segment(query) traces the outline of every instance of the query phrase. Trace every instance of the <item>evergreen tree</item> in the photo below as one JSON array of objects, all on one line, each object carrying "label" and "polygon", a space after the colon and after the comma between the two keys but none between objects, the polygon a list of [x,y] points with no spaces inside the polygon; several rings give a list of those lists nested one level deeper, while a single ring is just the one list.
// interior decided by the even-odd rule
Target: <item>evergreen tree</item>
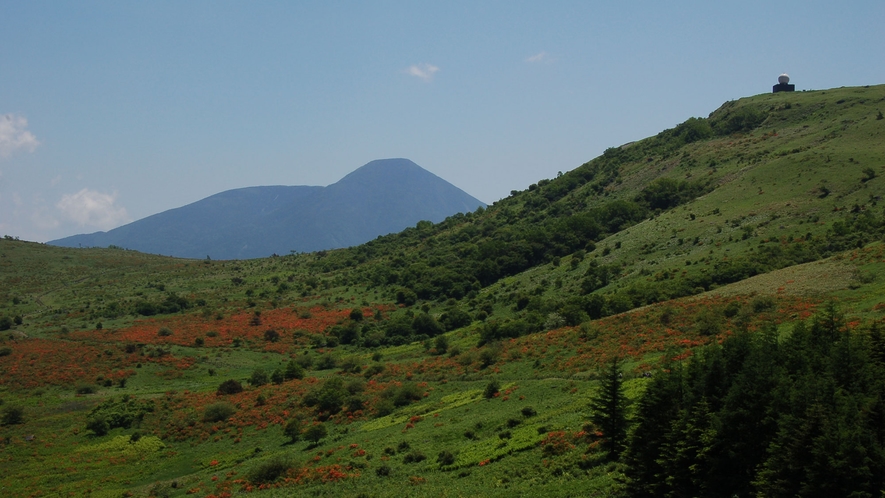
[{"label": "evergreen tree", "polygon": [[638,404],[636,423],[625,457],[629,496],[703,496],[728,498],[734,496],[785,496],[808,497],[850,496],[858,498],[879,496],[885,487],[885,369],[876,355],[877,327],[872,327],[868,336],[849,329],[837,308],[829,303],[808,323],[798,322],[790,333],[780,340],[775,326],[751,335],[741,333],[725,340],[722,345],[701,349],[683,369],[669,365],[652,380]]},{"label": "evergreen tree", "polygon": [[627,421],[626,416],[626,401],[623,390],[619,358],[615,357],[612,361],[606,374],[601,381],[600,390],[591,402],[592,415],[590,420],[601,430],[604,439],[602,445],[612,460],[618,459],[626,444]]},{"label": "evergreen tree", "polygon": [[873,321],[869,328],[869,335],[868,335],[871,359],[880,365],[885,365],[885,333],[883,333],[882,326],[879,321]]},{"label": "evergreen tree", "polygon": [[663,496],[665,487],[663,466],[659,457],[674,422],[679,416],[680,401],[683,397],[683,370],[681,364],[667,363],[663,367],[661,372],[653,377],[643,396],[639,399],[635,419],[636,427],[632,434],[625,460],[627,464],[628,490],[630,496],[644,497],[649,496]]},{"label": "evergreen tree", "polygon": [[711,456],[716,435],[713,418],[707,400],[703,398],[688,410],[683,410],[682,415],[670,432],[668,440],[663,446],[659,461],[667,476],[665,481],[669,490],[668,496],[686,497],[693,496],[711,496],[710,487],[718,476],[712,474],[712,466],[715,460]]}]

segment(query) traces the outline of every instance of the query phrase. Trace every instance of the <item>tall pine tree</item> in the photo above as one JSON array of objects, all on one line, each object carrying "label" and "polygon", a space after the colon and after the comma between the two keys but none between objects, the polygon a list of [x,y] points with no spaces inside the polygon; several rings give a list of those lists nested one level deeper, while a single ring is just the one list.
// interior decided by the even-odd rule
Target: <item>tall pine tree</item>
[{"label": "tall pine tree", "polygon": [[602,446],[608,453],[609,457],[613,460],[618,459],[626,444],[627,425],[626,412],[626,400],[623,392],[622,377],[619,358],[615,357],[612,361],[601,381],[600,390],[591,402],[591,420],[602,433],[603,437]]}]

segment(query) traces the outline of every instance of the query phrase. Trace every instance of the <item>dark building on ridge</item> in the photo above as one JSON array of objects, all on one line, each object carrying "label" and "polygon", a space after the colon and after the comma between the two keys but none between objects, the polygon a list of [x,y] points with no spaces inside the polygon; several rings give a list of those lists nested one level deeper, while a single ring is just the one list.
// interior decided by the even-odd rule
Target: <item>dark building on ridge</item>
[{"label": "dark building on ridge", "polygon": [[791,92],[795,91],[795,85],[789,84],[790,78],[785,72],[778,77],[778,84],[773,86],[773,93],[784,92]]}]

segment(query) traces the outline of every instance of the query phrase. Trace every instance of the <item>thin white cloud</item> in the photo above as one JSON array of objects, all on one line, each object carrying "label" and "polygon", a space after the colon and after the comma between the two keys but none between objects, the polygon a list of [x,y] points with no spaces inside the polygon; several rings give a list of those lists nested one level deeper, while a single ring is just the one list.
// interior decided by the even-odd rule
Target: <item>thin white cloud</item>
[{"label": "thin white cloud", "polygon": [[440,70],[440,68],[431,64],[423,63],[421,64],[412,65],[405,70],[406,73],[424,80],[425,81],[432,81],[434,74]]},{"label": "thin white cloud", "polygon": [[124,207],[117,205],[117,193],[107,194],[85,188],[74,194],[64,194],[56,206],[65,217],[82,226],[92,226],[105,230],[113,228],[130,220]]},{"label": "thin white cloud", "polygon": [[30,218],[33,224],[40,230],[49,230],[57,228],[60,224],[57,218],[50,213],[47,208],[42,207],[31,214]]},{"label": "thin white cloud", "polygon": [[543,62],[549,60],[549,55],[546,51],[542,51],[534,55],[530,56],[525,59],[526,62],[533,63]]},{"label": "thin white cloud", "polygon": [[17,150],[24,149],[32,152],[40,143],[32,133],[26,129],[28,124],[27,119],[21,116],[10,114],[0,115],[0,157],[7,157]]}]

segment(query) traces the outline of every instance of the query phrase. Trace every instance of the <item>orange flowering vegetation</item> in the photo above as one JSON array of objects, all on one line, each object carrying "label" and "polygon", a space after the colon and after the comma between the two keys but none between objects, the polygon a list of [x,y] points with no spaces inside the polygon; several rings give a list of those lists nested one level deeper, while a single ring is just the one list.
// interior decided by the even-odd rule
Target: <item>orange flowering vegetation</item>
[{"label": "orange flowering vegetation", "polygon": [[[237,340],[260,344],[259,348],[269,352],[287,353],[295,344],[308,344],[310,335],[325,333],[327,329],[348,319],[351,308],[329,309],[322,306],[315,306],[309,309],[297,308],[283,308],[260,311],[242,311],[219,320],[199,314],[188,314],[138,320],[132,326],[116,330],[91,330],[72,333],[71,337],[97,340],[143,344],[171,344],[186,346],[222,347],[231,345]],[[362,309],[364,316],[370,316],[378,309],[385,311],[389,306],[378,305]],[[266,335],[269,331],[275,332],[272,340]],[[172,333],[164,334],[159,331],[164,328]]]},{"label": "orange flowering vegetation", "polygon": [[[229,472],[223,480],[217,482],[215,494],[206,495],[210,497],[231,497],[235,486],[242,492],[249,492],[261,490],[282,488],[317,483],[326,483],[335,482],[350,478],[356,478],[360,477],[359,469],[366,467],[366,463],[355,459],[363,458],[368,460],[367,453],[356,444],[352,444],[348,446],[343,445],[324,451],[320,451],[301,464],[296,464],[287,469],[278,480],[271,483],[259,483],[253,482],[246,478],[237,477],[235,472]],[[336,463],[327,463],[334,458]],[[356,450],[352,455],[347,453]],[[341,463],[345,458],[347,463]]]},{"label": "orange flowering vegetation", "polygon": [[542,453],[546,456],[562,455],[576,448],[582,447],[586,450],[593,450],[598,448],[603,435],[599,430],[588,431],[583,429],[575,432],[563,431],[555,431],[547,433],[539,443]]},{"label": "orange flowering vegetation", "polygon": [[[144,420],[145,427],[164,439],[179,441],[207,442],[228,438],[238,442],[246,430],[264,430],[277,426],[284,426],[294,418],[300,419],[306,427],[318,418],[333,424],[346,424],[365,419],[365,410],[349,411],[345,410],[332,414],[326,412],[318,413],[313,408],[302,406],[301,401],[307,392],[321,385],[321,381],[315,378],[308,378],[301,380],[295,379],[286,381],[278,385],[268,385],[230,395],[219,395],[214,392],[169,392],[161,403],[162,408]],[[400,382],[379,382],[373,379],[366,382],[363,394],[366,398],[366,406],[374,406],[381,398],[381,393],[390,387],[402,387]],[[206,408],[218,402],[226,402],[237,408],[234,414],[222,421],[204,420]],[[430,390],[426,383],[417,383],[418,388]]]},{"label": "orange flowering vegetation", "polygon": [[80,382],[95,382],[101,380],[116,383],[135,374],[133,368],[138,362],[153,361],[177,361],[171,357],[152,359],[142,357],[135,353],[128,354],[120,349],[74,341],[50,339],[31,338],[18,340],[8,345],[12,353],[0,359],[0,385],[16,388],[30,388],[48,385],[70,385]]},{"label": "orange flowering vegetation", "polygon": [[[237,439],[242,437],[245,429],[263,430],[276,425],[284,425],[293,417],[297,415],[305,417],[308,411],[298,404],[306,392],[319,382],[316,378],[290,380],[279,385],[267,386],[229,395],[219,395],[214,392],[169,392],[162,403],[163,409],[145,419],[145,423],[151,430],[162,438],[176,441],[193,440],[204,442],[224,438]],[[230,403],[236,408],[236,412],[224,421],[204,420],[203,416],[207,407],[218,402]],[[263,396],[264,402],[258,403],[259,396]]]},{"label": "orange flowering vegetation", "polygon": [[471,371],[475,371],[480,369],[478,360],[474,365],[465,366],[461,364],[454,358],[446,356],[436,356],[413,362],[400,364],[388,364],[384,372],[379,375],[379,377],[391,379],[398,378],[410,378],[417,375],[421,378],[442,380],[467,373],[467,368],[471,366]]},{"label": "orange flowering vegetation", "polygon": [[[743,318],[736,315],[726,318],[722,311],[733,301],[743,308],[751,308],[750,297],[712,297],[667,302],[596,321],[584,327],[568,327],[505,341],[501,357],[510,360],[534,358],[544,361],[549,368],[570,372],[580,372],[607,362],[613,357],[640,359],[647,355],[666,352],[676,359],[683,359],[691,354],[693,348],[721,339],[742,327],[753,332],[768,323],[778,324],[785,320],[804,320],[811,316],[819,303],[811,299],[787,296],[774,297],[776,308],[753,314],[746,323],[737,324]],[[715,311],[719,326],[706,334],[698,326],[703,314]]]},{"label": "orange flowering vegetation", "polygon": [[545,455],[560,455],[576,447],[571,440],[574,438],[564,431],[554,431],[547,434],[539,444]]},{"label": "orange flowering vegetation", "polygon": [[[270,489],[275,489],[312,483],[326,483],[335,482],[349,478],[355,478],[360,476],[359,472],[351,465],[345,465],[337,464],[312,466],[308,463],[303,466],[288,469],[283,478],[271,483],[256,484],[244,479],[236,479],[229,482],[240,486],[240,491],[247,492]],[[229,486],[220,485],[219,489],[230,489]],[[220,494],[216,496],[231,496]]]},{"label": "orange flowering vegetation", "polygon": [[854,250],[848,256],[849,260],[853,262],[863,262],[867,263],[878,262],[885,263],[885,245],[878,244]]}]

